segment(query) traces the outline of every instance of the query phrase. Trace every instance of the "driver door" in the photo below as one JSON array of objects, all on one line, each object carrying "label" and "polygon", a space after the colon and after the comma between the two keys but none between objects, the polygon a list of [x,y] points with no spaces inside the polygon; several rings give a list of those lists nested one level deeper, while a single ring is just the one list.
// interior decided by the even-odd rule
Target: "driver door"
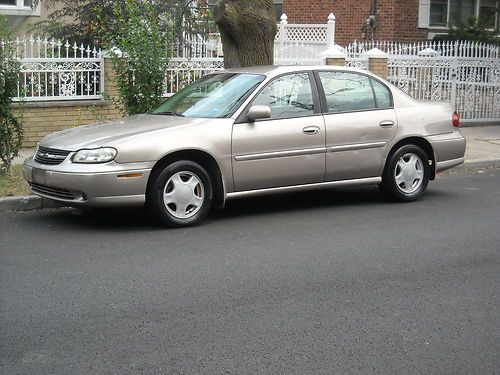
[{"label": "driver door", "polygon": [[312,73],[306,72],[296,72],[280,76],[270,81],[257,95],[249,107],[253,105],[263,105],[271,107],[271,118],[258,120],[251,122],[245,119],[233,125],[232,151],[233,174],[236,191],[242,191],[323,182],[325,175],[325,143],[326,137],[324,120],[319,108],[319,101],[316,94],[316,88],[312,79]]}]

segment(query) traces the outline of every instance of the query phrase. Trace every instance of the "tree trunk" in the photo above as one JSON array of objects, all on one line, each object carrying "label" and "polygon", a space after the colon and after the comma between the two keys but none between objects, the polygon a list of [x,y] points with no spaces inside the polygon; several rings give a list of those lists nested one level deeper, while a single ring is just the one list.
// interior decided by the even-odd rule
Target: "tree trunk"
[{"label": "tree trunk", "polygon": [[259,65],[272,65],[274,60],[274,41],[277,30],[276,19],[273,0],[218,0],[213,8],[214,19],[220,31],[224,54],[224,63],[226,68]]}]

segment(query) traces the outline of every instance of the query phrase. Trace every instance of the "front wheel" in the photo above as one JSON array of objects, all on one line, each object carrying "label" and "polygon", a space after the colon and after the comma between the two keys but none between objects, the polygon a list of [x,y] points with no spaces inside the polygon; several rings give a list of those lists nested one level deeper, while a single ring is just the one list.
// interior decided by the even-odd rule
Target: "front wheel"
[{"label": "front wheel", "polygon": [[429,182],[430,174],[429,160],[427,155],[419,146],[413,145],[403,145],[392,154],[387,162],[382,178],[382,182],[380,186],[381,191],[390,198],[397,201],[407,202],[417,200],[425,191]]},{"label": "front wheel", "polygon": [[204,168],[198,164],[190,161],[176,161],[169,165],[155,177],[148,192],[147,201],[149,208],[161,223],[167,226],[174,227],[179,227],[193,225],[197,224],[202,221],[209,212],[212,206],[213,200],[212,186],[210,177]]}]

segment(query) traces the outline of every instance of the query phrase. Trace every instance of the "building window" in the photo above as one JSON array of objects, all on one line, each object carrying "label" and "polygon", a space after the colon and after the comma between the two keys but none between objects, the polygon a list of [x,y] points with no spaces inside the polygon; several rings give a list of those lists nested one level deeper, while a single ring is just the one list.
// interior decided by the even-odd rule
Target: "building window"
[{"label": "building window", "polygon": [[450,0],[449,25],[455,25],[461,23],[467,24],[470,17],[477,16],[475,11],[477,7],[475,0]]},{"label": "building window", "polygon": [[283,0],[274,0],[274,5],[276,17],[277,22],[280,22],[281,17],[283,13]]},{"label": "building window", "polygon": [[435,26],[447,26],[448,10],[448,0],[435,0],[431,1],[430,10],[430,25]]},{"label": "building window", "polygon": [[498,8],[500,5],[500,0],[430,0],[429,17],[429,26],[433,27],[444,27],[456,25],[459,23],[467,23],[470,17],[483,17],[487,19],[492,28],[498,26]]},{"label": "building window", "polygon": [[498,7],[500,7],[500,3],[497,2],[497,0],[481,0],[479,8],[479,16],[485,20],[490,27],[495,28],[499,26],[499,23],[497,11]]},{"label": "building window", "polygon": [[14,7],[20,9],[24,9],[33,7],[32,6],[33,0],[0,0],[0,8],[8,8],[10,9]]}]

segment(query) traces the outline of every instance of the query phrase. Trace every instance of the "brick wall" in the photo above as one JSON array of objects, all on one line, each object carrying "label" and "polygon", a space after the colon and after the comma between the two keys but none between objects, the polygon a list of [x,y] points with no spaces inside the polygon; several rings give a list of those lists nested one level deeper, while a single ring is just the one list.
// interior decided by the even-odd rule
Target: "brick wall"
[{"label": "brick wall", "polygon": [[[370,13],[372,0],[311,0],[307,2],[300,0],[283,0],[283,11],[287,14],[289,23],[325,23],[329,14],[333,13],[336,17],[336,43],[343,45],[348,44],[356,40],[360,41],[371,37],[370,31],[366,26],[366,20]],[[426,40],[427,30],[418,29],[418,0],[377,0],[377,27],[374,38],[379,40],[412,41]]]},{"label": "brick wall", "polygon": [[385,79],[387,79],[388,67],[388,62],[387,58],[370,58],[369,61],[369,70],[373,73]]},{"label": "brick wall", "polygon": [[378,0],[377,20],[378,22],[376,34],[376,39],[382,40],[407,41],[415,41],[426,40],[428,29],[418,29],[418,18],[419,0]]},{"label": "brick wall", "polygon": [[[86,124],[91,124],[103,120],[118,118],[122,117],[121,111],[110,102],[105,100],[88,100],[84,101],[33,102],[28,102],[21,104],[14,104],[14,112],[21,120],[24,130],[24,136],[23,147],[34,147],[39,140],[50,133],[68,128]],[[117,92],[116,87],[112,80],[113,76],[110,59],[105,59],[104,69],[106,73],[105,76],[105,95],[112,97],[117,96]]]},{"label": "brick wall", "polygon": [[[37,103],[24,104],[22,112],[22,123],[24,130],[24,136],[23,147],[34,147],[39,140],[50,133],[68,128],[86,124],[91,124],[101,120],[117,118],[122,117],[120,111],[106,101],[88,101],[88,103],[82,102],[77,102]],[[15,107],[15,112],[19,115],[20,109]]]}]

